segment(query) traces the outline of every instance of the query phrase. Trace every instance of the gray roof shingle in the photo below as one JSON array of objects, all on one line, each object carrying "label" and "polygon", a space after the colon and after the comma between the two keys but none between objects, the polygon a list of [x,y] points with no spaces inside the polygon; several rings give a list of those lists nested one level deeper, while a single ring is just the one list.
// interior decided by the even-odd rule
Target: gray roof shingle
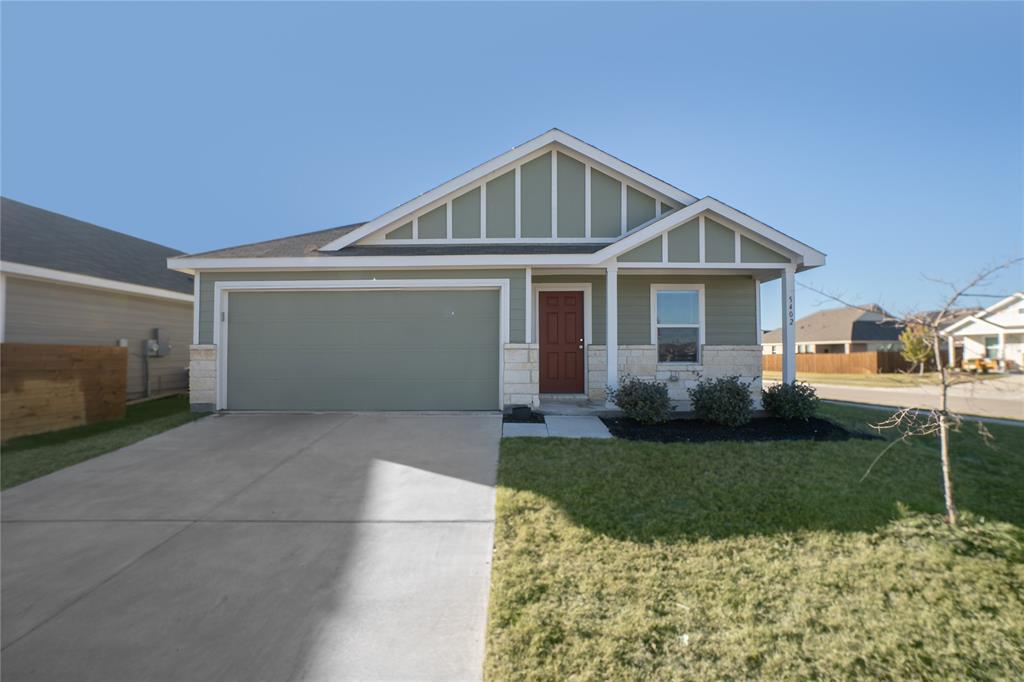
[{"label": "gray roof shingle", "polygon": [[0,260],[163,289],[181,293],[193,294],[192,276],[167,269],[167,258],[180,255],[181,251],[3,197],[0,201]]},{"label": "gray roof shingle", "polygon": [[[882,310],[876,306],[870,306],[879,312],[871,312],[858,308],[851,307],[823,310],[796,320],[796,342],[883,341],[897,341],[901,329],[899,325],[891,321],[883,321]],[[764,333],[762,343],[781,343],[781,328]]]}]

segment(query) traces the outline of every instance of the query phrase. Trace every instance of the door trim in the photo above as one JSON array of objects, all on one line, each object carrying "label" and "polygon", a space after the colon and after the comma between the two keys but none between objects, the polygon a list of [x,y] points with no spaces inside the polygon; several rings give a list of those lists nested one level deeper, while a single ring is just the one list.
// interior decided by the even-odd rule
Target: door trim
[{"label": "door trim", "polygon": [[584,337],[583,373],[584,381],[583,393],[589,396],[589,347],[593,342],[592,287],[592,283],[552,283],[532,283],[531,303],[533,320],[532,331],[532,337],[528,342],[539,344],[539,293],[543,291],[581,291],[583,295]]},{"label": "door trim", "polygon": [[504,347],[509,341],[509,328],[510,306],[509,297],[510,279],[406,279],[401,280],[304,280],[256,281],[216,281],[214,288],[214,315],[213,342],[216,347],[216,410],[222,410],[227,408],[227,371],[229,294],[234,291],[245,291],[249,292],[291,290],[297,291],[382,290],[499,290],[498,394],[496,410],[504,408]]}]

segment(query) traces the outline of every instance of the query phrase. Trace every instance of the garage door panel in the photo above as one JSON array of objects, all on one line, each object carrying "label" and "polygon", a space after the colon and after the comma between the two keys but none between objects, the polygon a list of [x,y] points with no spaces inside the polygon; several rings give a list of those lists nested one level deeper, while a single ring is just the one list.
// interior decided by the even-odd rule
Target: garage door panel
[{"label": "garage door panel", "polygon": [[228,407],[232,409],[353,410],[451,410],[494,409],[498,407],[499,301],[497,291],[329,291],[235,292],[230,294],[228,342]]}]

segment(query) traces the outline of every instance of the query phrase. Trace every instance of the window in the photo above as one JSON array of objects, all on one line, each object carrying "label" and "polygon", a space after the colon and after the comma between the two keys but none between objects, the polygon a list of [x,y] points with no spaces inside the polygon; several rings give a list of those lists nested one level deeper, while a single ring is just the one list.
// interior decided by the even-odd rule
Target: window
[{"label": "window", "polygon": [[700,350],[704,337],[703,325],[704,311],[702,285],[652,285],[651,291],[652,319],[652,343],[657,345],[658,363],[698,363],[700,359]]},{"label": "window", "polygon": [[999,341],[998,337],[994,336],[985,337],[984,341],[985,345],[985,357],[988,359],[998,359]]}]

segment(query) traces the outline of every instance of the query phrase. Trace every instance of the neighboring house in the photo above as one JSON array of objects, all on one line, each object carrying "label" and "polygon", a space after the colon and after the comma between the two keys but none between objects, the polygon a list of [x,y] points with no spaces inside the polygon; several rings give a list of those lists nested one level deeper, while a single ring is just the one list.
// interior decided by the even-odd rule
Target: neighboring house
[{"label": "neighboring house", "polygon": [[[902,327],[893,321],[885,319],[884,310],[876,305],[857,307],[847,307],[823,310],[796,320],[796,353],[843,353],[898,350],[902,347],[899,337]],[[777,329],[764,334],[762,346],[764,355],[782,354],[782,331]]]},{"label": "neighboring house", "polygon": [[[191,339],[193,283],[190,275],[167,270],[166,259],[182,252],[3,197],[0,212],[0,339],[5,342],[105,346],[126,345],[128,350],[127,398],[132,399],[152,394],[185,389],[187,385],[188,345]],[[145,346],[159,328],[166,347],[161,357],[147,357]]]},{"label": "neighboring house", "polygon": [[[1017,292],[982,310],[971,315],[963,317],[943,329],[943,335],[948,339],[963,341],[964,360],[985,358],[997,361],[1003,370],[1024,368],[1024,292]],[[951,354],[949,360],[952,365],[954,360]],[[948,346],[951,353],[953,346]]]},{"label": "neighboring house", "polygon": [[[561,131],[551,130],[370,221],[286,238],[170,259],[169,267],[197,276],[197,342],[192,351],[192,398],[194,409],[283,410],[493,410],[517,404],[538,406],[545,394],[569,394],[604,401],[606,386],[616,386],[624,373],[667,381],[678,400],[697,377],[738,374],[752,379],[757,397],[760,385],[759,282],[783,278],[781,306],[793,307],[794,273],[825,264],[825,254],[715,199],[699,199]],[[794,379],[795,358],[789,353],[786,377]]]}]

